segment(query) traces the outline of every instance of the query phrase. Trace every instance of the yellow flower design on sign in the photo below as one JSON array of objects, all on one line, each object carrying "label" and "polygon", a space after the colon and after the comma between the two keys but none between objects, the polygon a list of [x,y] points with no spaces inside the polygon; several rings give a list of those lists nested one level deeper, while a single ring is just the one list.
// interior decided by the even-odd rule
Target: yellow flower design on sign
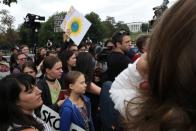
[{"label": "yellow flower design on sign", "polygon": [[68,30],[69,28],[71,30],[71,34],[72,36],[76,36],[80,35],[80,34],[82,30],[82,22],[81,18],[77,17],[72,17],[68,24]]}]

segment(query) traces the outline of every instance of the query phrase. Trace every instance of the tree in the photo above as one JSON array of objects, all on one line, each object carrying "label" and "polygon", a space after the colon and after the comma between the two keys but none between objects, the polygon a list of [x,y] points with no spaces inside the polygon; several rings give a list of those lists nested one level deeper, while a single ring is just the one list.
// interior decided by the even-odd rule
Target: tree
[{"label": "tree", "polygon": [[4,9],[0,11],[0,35],[1,37],[0,41],[1,47],[4,46],[2,47],[6,47],[8,48],[14,45],[18,40],[18,36],[17,32],[13,29],[14,27],[13,25],[14,21],[15,21],[13,16],[9,15],[9,11]]},{"label": "tree", "polygon": [[124,21],[120,21],[116,23],[115,27],[117,31],[122,30],[124,30],[130,32],[128,25],[123,22]]},{"label": "tree", "polygon": [[143,32],[147,32],[149,29],[149,24],[147,23],[142,23],[141,28],[142,33]]},{"label": "tree", "polygon": [[102,25],[101,20],[98,14],[97,14],[93,12],[90,12],[92,13],[86,15],[86,17],[92,24],[90,28],[85,36],[84,40],[85,39],[88,37],[94,42],[92,43],[96,43],[102,41],[104,37],[104,30]]},{"label": "tree", "polygon": [[24,44],[30,46],[28,47],[33,47],[32,40],[33,42],[31,35],[32,37],[32,33],[31,29],[25,27],[24,24],[21,24],[18,29],[19,35],[19,44]]},{"label": "tree", "polygon": [[6,33],[6,30],[9,29],[13,28],[13,25],[14,21],[15,21],[13,16],[9,15],[9,11],[4,9],[0,11],[0,24],[1,22],[0,27],[0,32]]},{"label": "tree", "polygon": [[54,46],[59,46],[63,41],[63,33],[61,32],[54,32],[54,19],[56,15],[63,16],[65,16],[66,12],[62,12],[58,13],[58,12],[56,13],[50,17],[49,18],[45,23],[42,23],[41,28],[39,32],[38,38],[39,40],[39,45],[37,46],[45,46],[48,40],[51,40],[52,41]]},{"label": "tree", "polygon": [[104,38],[106,39],[111,38],[111,37],[115,31],[116,30],[114,26],[111,22],[106,20],[107,21],[103,21],[102,24],[104,31],[103,35],[104,33]]},{"label": "tree", "polygon": [[[49,18],[46,22],[42,22],[41,25],[40,29],[38,31],[38,43],[36,43],[38,47],[42,47],[46,46],[48,40],[50,40],[52,41],[54,46],[56,47],[57,46],[61,43],[63,42],[63,33],[61,32],[54,32],[54,19],[56,15],[60,15],[65,16],[66,12],[62,12],[58,13],[58,12],[53,15],[49,17]],[[19,29],[20,41],[22,43],[24,43],[30,46],[31,48],[33,45],[32,31],[31,28],[28,28],[24,26],[24,24],[23,23]]]}]

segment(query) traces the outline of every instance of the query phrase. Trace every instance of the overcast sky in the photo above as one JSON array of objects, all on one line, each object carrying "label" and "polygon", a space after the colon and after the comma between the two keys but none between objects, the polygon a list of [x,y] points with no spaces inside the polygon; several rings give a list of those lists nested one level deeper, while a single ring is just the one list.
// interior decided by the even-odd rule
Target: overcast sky
[{"label": "overcast sky", "polygon": [[[49,16],[50,16],[57,12],[66,11],[71,7],[69,6],[74,6],[78,11],[85,15],[93,11],[94,12],[98,14],[100,16],[101,20],[105,20],[106,16],[110,16],[115,17],[116,22],[117,21],[124,21],[125,23],[136,22],[146,22],[152,19],[153,13],[154,15],[152,8],[161,4],[163,0],[18,0],[17,4],[13,3],[12,2],[11,7],[9,7],[0,3],[0,9],[6,9],[10,11],[10,15],[14,16],[15,18],[15,29],[20,24],[24,22],[24,18],[28,12],[29,13],[47,17],[46,18],[47,20]],[[178,0],[168,0],[171,2],[167,5],[170,7],[173,3],[177,1]]]}]

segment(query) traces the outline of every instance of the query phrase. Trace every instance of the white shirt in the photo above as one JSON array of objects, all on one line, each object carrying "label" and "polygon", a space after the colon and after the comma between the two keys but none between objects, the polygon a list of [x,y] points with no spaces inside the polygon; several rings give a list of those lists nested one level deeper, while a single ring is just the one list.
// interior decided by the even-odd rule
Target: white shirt
[{"label": "white shirt", "polygon": [[138,58],[133,64],[129,64],[127,68],[120,73],[115,79],[115,80],[112,84],[111,88],[109,92],[110,92],[110,96],[112,100],[114,103],[114,108],[119,111],[121,115],[125,118],[126,118],[125,109],[126,111],[127,102],[134,98],[138,96],[139,94],[137,90],[137,89],[139,86],[139,85],[143,80],[141,76],[137,70],[136,67],[136,65],[137,61],[141,58]]}]

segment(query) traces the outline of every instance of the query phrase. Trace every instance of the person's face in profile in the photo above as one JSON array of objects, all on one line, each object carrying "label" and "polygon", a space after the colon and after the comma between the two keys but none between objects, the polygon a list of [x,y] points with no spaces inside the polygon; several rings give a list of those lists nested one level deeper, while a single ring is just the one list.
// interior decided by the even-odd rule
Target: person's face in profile
[{"label": "person's face in profile", "polygon": [[130,36],[126,35],[124,36],[123,37],[121,44],[121,49],[126,52],[127,51],[131,49],[131,40]]},{"label": "person's face in profile", "polygon": [[74,83],[70,84],[70,85],[71,92],[74,92],[74,94],[79,94],[77,95],[84,94],[85,93],[87,85],[86,84],[84,75],[80,75],[76,80]]},{"label": "person's face in profile", "polygon": [[32,113],[34,109],[35,109],[41,106],[43,103],[41,95],[41,91],[37,86],[33,85],[30,85],[33,87],[27,90],[26,89],[24,85],[20,85],[21,89],[21,91],[19,95],[19,99],[17,103],[22,110],[23,111],[26,113]]},{"label": "person's face in profile", "polygon": [[140,75],[145,79],[147,79],[148,73],[148,68],[147,57],[147,53],[144,53],[139,59],[137,63],[136,62],[136,67]]},{"label": "person's face in profile", "polygon": [[55,63],[53,67],[50,69],[46,69],[47,76],[48,76],[52,79],[60,79],[63,71],[62,68],[62,62],[58,61],[60,62]]},{"label": "person's face in profile", "polygon": [[67,64],[67,65],[71,67],[75,67],[76,65],[76,54],[75,53],[68,59]]}]

